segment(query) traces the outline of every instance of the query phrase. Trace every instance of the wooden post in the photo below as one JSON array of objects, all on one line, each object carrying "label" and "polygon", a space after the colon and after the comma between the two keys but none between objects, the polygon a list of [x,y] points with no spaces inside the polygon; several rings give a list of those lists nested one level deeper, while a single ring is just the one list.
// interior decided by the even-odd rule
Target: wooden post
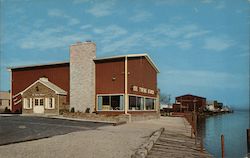
[{"label": "wooden post", "polygon": [[222,133],[221,138],[221,148],[222,158],[224,158],[224,135]]},{"label": "wooden post", "polygon": [[201,133],[200,147],[202,148],[200,149],[202,153],[203,151],[203,137]]},{"label": "wooden post", "polygon": [[247,129],[247,152],[250,156],[250,129]]},{"label": "wooden post", "polygon": [[194,116],[195,120],[194,118],[195,127],[194,125],[195,130],[194,128],[195,132],[195,145],[197,145],[197,136],[198,138],[197,129],[197,119],[196,106],[196,102],[194,102]]}]

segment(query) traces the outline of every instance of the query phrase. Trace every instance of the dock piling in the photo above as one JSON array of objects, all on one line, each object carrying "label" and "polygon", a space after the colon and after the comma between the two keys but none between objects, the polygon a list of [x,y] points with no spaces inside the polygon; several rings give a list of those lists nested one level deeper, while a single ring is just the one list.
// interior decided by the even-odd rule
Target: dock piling
[{"label": "dock piling", "polygon": [[250,156],[250,129],[247,129],[247,152]]},{"label": "dock piling", "polygon": [[201,141],[200,139],[200,145],[201,149],[200,149],[202,153],[203,151],[203,137],[201,133],[201,139],[200,137]]},{"label": "dock piling", "polygon": [[224,135],[222,133],[221,138],[221,148],[222,158],[224,158]]}]

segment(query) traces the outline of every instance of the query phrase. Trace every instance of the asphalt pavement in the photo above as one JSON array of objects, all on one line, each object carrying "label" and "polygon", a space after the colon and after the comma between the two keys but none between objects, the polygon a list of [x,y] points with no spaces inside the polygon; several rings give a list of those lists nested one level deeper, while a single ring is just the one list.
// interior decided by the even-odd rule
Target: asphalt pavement
[{"label": "asphalt pavement", "polygon": [[73,132],[79,131],[90,130],[94,130],[98,128],[98,127],[111,125],[113,124],[99,122],[79,121],[68,120],[48,118],[43,117],[31,116],[1,116],[0,119],[0,146],[10,144],[28,141],[52,137],[58,135],[62,135]]}]

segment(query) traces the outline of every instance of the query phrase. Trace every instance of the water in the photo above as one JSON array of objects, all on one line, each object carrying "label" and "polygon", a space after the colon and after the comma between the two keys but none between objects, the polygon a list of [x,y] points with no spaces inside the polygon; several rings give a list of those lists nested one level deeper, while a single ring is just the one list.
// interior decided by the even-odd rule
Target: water
[{"label": "water", "polygon": [[246,157],[247,153],[247,142],[246,129],[249,128],[249,111],[235,111],[234,113],[218,115],[216,116],[212,116],[202,119],[201,118],[199,122],[200,126],[199,128],[202,129],[199,133],[203,135],[204,141],[204,145],[207,151],[211,154],[216,157],[221,157],[221,143],[220,139],[222,134],[224,135],[225,151],[225,157],[228,158],[239,158]]}]

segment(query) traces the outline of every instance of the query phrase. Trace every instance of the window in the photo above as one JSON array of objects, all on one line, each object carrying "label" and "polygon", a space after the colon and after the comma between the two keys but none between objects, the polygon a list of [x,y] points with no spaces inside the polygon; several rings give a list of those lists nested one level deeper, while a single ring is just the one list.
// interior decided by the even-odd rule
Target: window
[{"label": "window", "polygon": [[26,99],[28,98],[23,98],[23,105],[24,109],[31,109],[33,107],[31,106],[30,105],[30,100]]},{"label": "window", "polygon": [[53,103],[52,105],[53,99],[54,98],[49,98],[49,108],[53,108]]},{"label": "window", "polygon": [[146,110],[154,110],[155,108],[155,99],[147,98],[146,97],[145,102]]},{"label": "window", "polygon": [[102,104],[105,105],[110,105],[110,96],[103,96],[102,99]]},{"label": "window", "polygon": [[55,109],[55,98],[45,98],[45,108],[48,109]]},{"label": "window", "polygon": [[40,106],[43,106],[44,104],[44,100],[42,99],[40,99]]},{"label": "window", "polygon": [[39,100],[37,99],[35,99],[35,106],[38,106],[39,104]]},{"label": "window", "polygon": [[129,96],[129,109],[132,110],[136,110],[136,97],[134,96]]},{"label": "window", "polygon": [[119,110],[120,106],[120,96],[111,96],[111,110]]},{"label": "window", "polygon": [[113,95],[111,96],[98,96],[98,110],[122,110],[124,109],[123,96],[124,95]]},{"label": "window", "polygon": [[129,96],[129,110],[144,110],[144,98],[143,97]]}]

